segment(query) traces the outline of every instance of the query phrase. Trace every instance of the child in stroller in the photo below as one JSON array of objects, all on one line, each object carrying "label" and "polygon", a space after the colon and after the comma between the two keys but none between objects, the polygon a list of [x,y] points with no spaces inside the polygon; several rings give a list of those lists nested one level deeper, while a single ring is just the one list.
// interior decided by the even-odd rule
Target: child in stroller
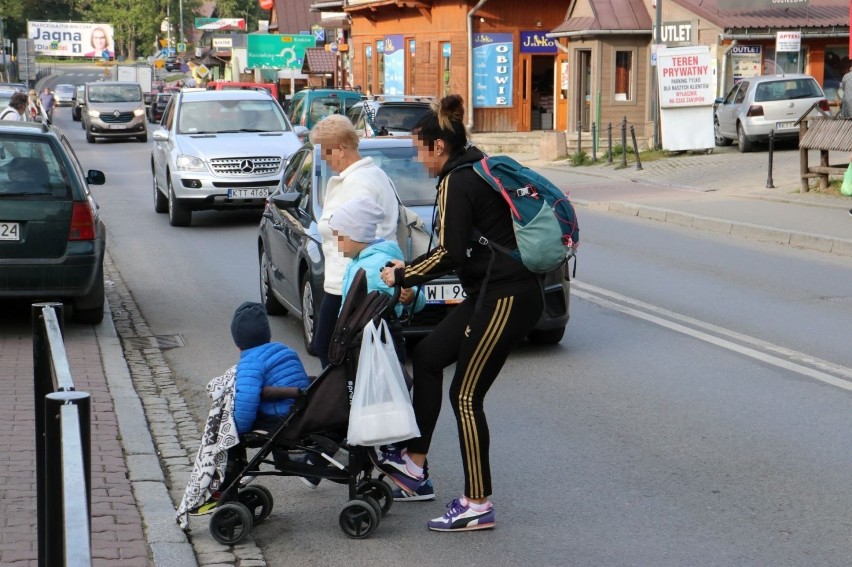
[{"label": "child in stroller", "polygon": [[[393,494],[389,485],[371,477],[374,468],[365,448],[344,444],[348,422],[351,393],[354,385],[361,331],[368,322],[382,316],[398,299],[398,291],[393,298],[376,291],[367,293],[365,272],[361,269],[354,277],[335,328],[329,353],[331,364],[293,401],[288,415],[269,431],[251,431],[239,437],[240,446],[259,449],[240,470],[230,471],[219,487],[220,493],[209,521],[210,534],[221,544],[235,545],[248,536],[254,526],[267,519],[272,512],[273,498],[269,490],[255,482],[243,483],[242,479],[269,476],[313,477],[348,485],[348,498],[339,515],[339,526],[346,535],[353,538],[365,538],[374,531],[393,503]],[[272,464],[273,469],[260,467]]]}]

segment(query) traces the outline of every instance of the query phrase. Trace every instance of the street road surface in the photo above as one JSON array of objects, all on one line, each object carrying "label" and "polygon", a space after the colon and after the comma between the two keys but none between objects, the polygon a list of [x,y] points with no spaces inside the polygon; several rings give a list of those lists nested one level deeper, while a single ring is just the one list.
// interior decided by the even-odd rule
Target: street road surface
[{"label": "street road surface", "polygon": [[[337,514],[346,500],[344,487],[323,482],[314,493],[292,477],[268,483],[276,497],[273,515],[252,533],[271,565],[526,565],[757,566],[848,565],[852,552],[852,461],[852,351],[848,343],[852,314],[852,264],[846,259],[580,209],[583,240],[567,335],[558,347],[518,346],[488,398],[498,528],[486,532],[449,535],[428,532],[424,524],[463,490],[463,480],[454,423],[448,403],[439,423],[429,464],[439,498],[432,503],[397,503],[369,540],[349,541],[337,527]],[[230,316],[240,302],[258,299],[256,241],[259,212],[195,213],[192,227],[178,229],[153,211],[149,144],[122,142],[87,144],[66,107],[55,113],[85,167],[105,170],[108,184],[94,189],[109,229],[109,252],[155,335],[181,334],[186,346],[165,351],[174,375],[200,423],[206,405],[204,385],[238,358],[229,333]],[[288,317],[273,317],[273,337],[302,351],[298,322]],[[301,352],[310,373],[318,371],[317,360]]]}]

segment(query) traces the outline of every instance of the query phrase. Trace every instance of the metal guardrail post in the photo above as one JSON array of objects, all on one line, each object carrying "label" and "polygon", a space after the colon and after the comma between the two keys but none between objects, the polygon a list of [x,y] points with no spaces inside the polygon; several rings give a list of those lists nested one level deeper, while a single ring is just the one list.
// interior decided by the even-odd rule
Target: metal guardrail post
[{"label": "metal guardrail post", "polygon": [[621,140],[622,156],[622,160],[621,167],[626,169],[627,165],[627,155],[626,157],[627,149],[626,133],[627,127],[627,121],[626,116],[624,116],[621,127]]},{"label": "metal guardrail post", "polygon": [[597,152],[596,135],[597,127],[595,122],[592,122],[591,128],[592,142],[592,158],[593,162],[597,162]]},{"label": "metal guardrail post", "polygon": [[45,414],[44,407],[41,401],[50,393],[54,391],[51,369],[50,350],[47,323],[44,319],[45,307],[51,307],[59,317],[56,321],[57,329],[61,333],[61,328],[58,323],[62,318],[63,307],[62,303],[38,303],[31,306],[31,318],[33,342],[33,349],[35,420],[35,437],[37,516],[37,534],[39,566],[44,567],[45,545],[45,485],[43,481],[46,475],[44,438],[45,432]]},{"label": "metal guardrail post", "polygon": [[636,139],[634,125],[630,125],[630,130],[634,151],[636,158],[636,170],[641,170],[643,169]]},{"label": "metal guardrail post", "polygon": [[577,142],[577,152],[575,153],[579,154],[582,150],[582,122],[578,120],[577,127],[577,137],[578,135]]},{"label": "metal guardrail post", "polygon": [[607,127],[608,133],[607,135],[608,139],[608,164],[613,164],[613,156],[612,133],[612,123],[608,123],[608,129]]},{"label": "metal guardrail post", "polygon": [[47,472],[44,478],[45,509],[44,562],[47,567],[66,565],[65,558],[68,551],[74,550],[74,555],[90,554],[90,550],[80,551],[82,546],[80,540],[67,540],[65,536],[68,528],[79,535],[82,530],[86,536],[83,541],[88,549],[89,539],[89,517],[90,457],[90,426],[88,422],[90,411],[90,395],[84,392],[66,391],[48,394],[43,400],[45,415],[45,468]]},{"label": "metal guardrail post", "polygon": [[773,173],[773,164],[774,142],[774,129],[771,129],[769,135],[768,162],[768,175],[766,184],[766,188],[774,188],[772,173]]}]

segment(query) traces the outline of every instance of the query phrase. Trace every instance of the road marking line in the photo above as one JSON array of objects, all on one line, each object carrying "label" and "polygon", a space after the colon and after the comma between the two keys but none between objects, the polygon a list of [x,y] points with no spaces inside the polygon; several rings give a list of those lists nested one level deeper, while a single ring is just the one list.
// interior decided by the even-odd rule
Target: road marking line
[{"label": "road marking line", "polygon": [[[845,390],[852,391],[852,369],[848,368],[718,326],[707,323],[588,284],[584,284],[574,280],[572,284],[572,293],[591,302],[661,326],[769,364],[806,376]],[[709,333],[722,335],[756,348],[751,348]],[[757,350],[757,348],[778,354],[778,356]],[[785,361],[781,356],[791,359]]]}]

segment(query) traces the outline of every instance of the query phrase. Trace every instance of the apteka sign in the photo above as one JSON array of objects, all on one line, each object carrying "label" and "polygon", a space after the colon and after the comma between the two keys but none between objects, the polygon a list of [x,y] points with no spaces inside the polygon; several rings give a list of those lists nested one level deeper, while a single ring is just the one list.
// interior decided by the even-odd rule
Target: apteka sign
[{"label": "apteka sign", "polygon": [[713,78],[709,50],[705,47],[665,49],[658,51],[658,62],[657,66],[660,92],[660,103],[662,108],[668,108],[712,105],[715,100],[713,85]]}]

